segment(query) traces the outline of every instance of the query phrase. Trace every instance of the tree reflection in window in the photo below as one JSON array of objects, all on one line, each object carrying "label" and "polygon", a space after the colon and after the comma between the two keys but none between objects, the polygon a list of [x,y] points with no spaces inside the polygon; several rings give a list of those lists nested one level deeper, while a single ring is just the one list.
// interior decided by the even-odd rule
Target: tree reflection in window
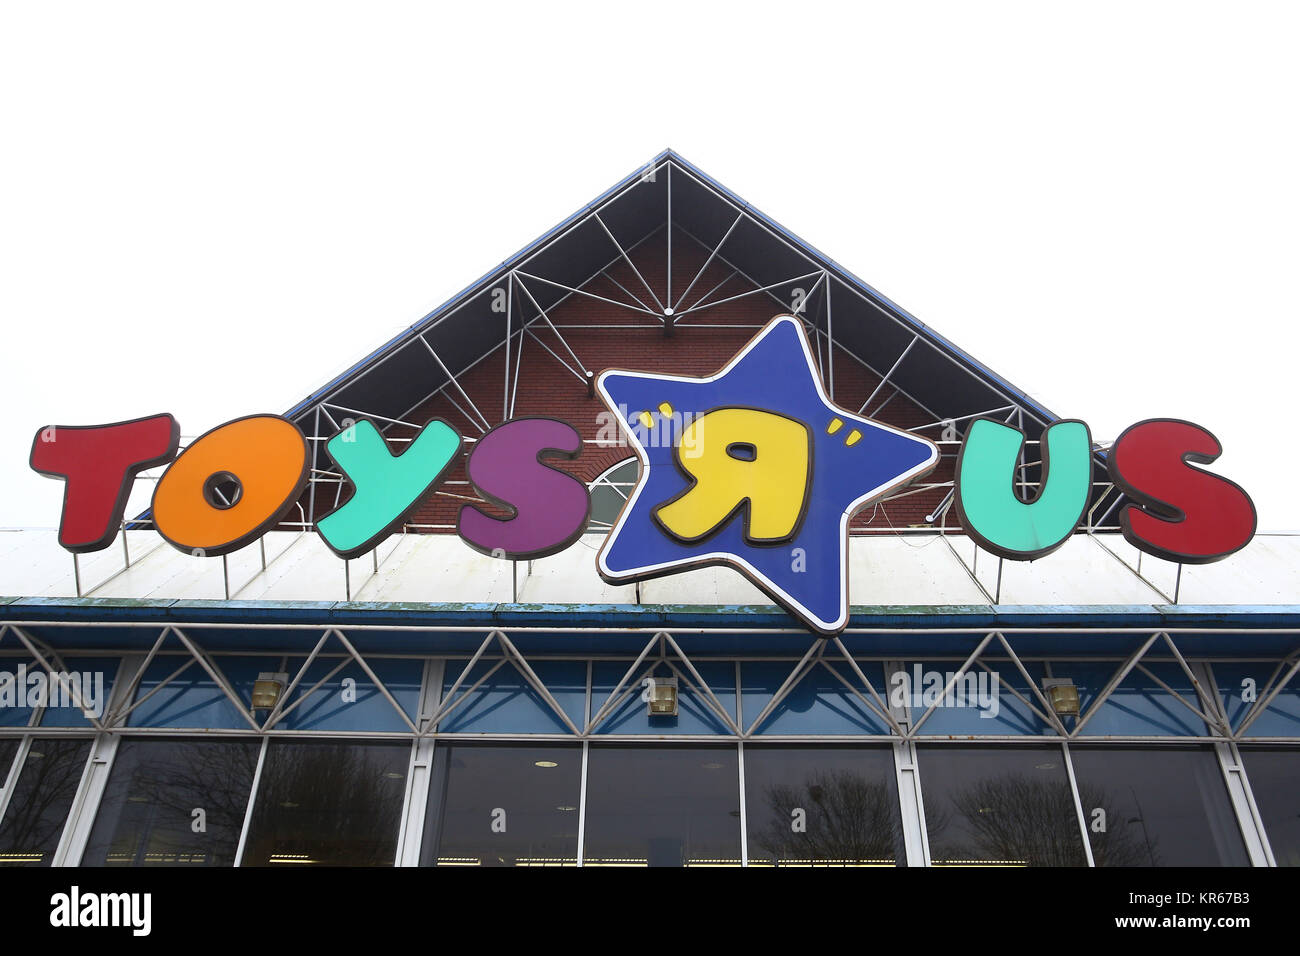
[{"label": "tree reflection in window", "polygon": [[100,866],[233,866],[261,745],[257,740],[223,741],[171,741],[126,739],[120,744],[82,864]]},{"label": "tree reflection in window", "polygon": [[1076,808],[1060,748],[1020,748],[921,746],[919,760],[932,865],[1038,866],[1084,866],[1087,862]]},{"label": "tree reflection in window", "polygon": [[0,739],[0,792],[3,792],[16,755],[19,748],[19,741],[15,739]]},{"label": "tree reflection in window", "polygon": [[1266,827],[1269,843],[1277,866],[1300,867],[1300,749],[1293,747],[1242,747],[1243,758],[1252,791]]},{"label": "tree reflection in window", "polygon": [[1071,745],[1071,754],[1097,866],[1246,866],[1249,861],[1216,754],[1206,747],[1131,747]]},{"label": "tree reflection in window", "polygon": [[745,758],[747,823],[750,865],[806,866],[811,865],[894,865],[904,860],[893,754],[889,747],[863,748],[756,747],[746,747]]},{"label": "tree reflection in window", "polygon": [[0,823],[0,865],[23,866],[49,866],[60,839],[89,754],[90,742],[85,740],[37,738],[32,741],[14,788],[4,818]]},{"label": "tree reflection in window", "polygon": [[387,866],[394,863],[411,746],[408,742],[302,741],[273,740],[268,749],[242,865],[290,865]]}]

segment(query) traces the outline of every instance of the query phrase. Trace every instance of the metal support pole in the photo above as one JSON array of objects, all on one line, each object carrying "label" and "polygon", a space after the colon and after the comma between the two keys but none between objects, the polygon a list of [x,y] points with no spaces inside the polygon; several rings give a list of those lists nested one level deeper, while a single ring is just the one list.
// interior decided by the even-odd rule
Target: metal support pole
[{"label": "metal support pole", "polygon": [[[396,866],[416,867],[420,862],[434,750],[437,744],[434,738],[416,738],[408,771],[408,786],[396,857]],[[439,707],[444,662],[437,659],[425,660],[418,716],[421,726]]]},{"label": "metal support pole", "polygon": [[[313,441],[311,455],[311,476],[310,483],[307,522],[314,524],[315,516],[315,502],[317,482],[317,470],[320,441]],[[314,416],[313,433],[314,438],[320,438],[320,424],[321,406],[317,405]]]},{"label": "metal support pole", "polygon": [[667,174],[667,269],[666,292],[665,301],[668,305],[665,309],[665,315],[668,321],[672,321],[670,316],[672,297],[672,164],[668,164]]},{"label": "metal support pole", "polygon": [[1082,841],[1088,866],[1095,867],[1095,860],[1093,856],[1089,834],[1087,810],[1083,807],[1080,793],[1067,741],[1062,741],[1061,745],[1073,802],[1075,806]]},{"label": "metal support pole", "polygon": [[834,402],[834,377],[833,354],[834,347],[832,311],[832,286],[829,275],[824,273],[827,322],[827,333],[828,375],[829,379],[828,390],[830,398]]},{"label": "metal support pole", "polygon": [[675,310],[679,306],[711,263],[733,231],[743,218],[744,214],[740,213],[736,218],[718,243],[710,252],[704,263],[673,306]]},{"label": "metal support pole", "polygon": [[637,312],[641,312],[658,318],[662,317],[642,303],[619,283],[611,277],[607,277],[622,289],[639,304],[633,305],[608,298],[582,289],[576,288],[521,270],[516,270],[516,274],[525,278],[535,280],[564,290],[569,293],[591,298]]},{"label": "metal support pole", "polygon": [[703,308],[710,308],[746,297],[786,286],[820,275],[825,273],[811,272],[806,274],[788,279],[709,303],[706,307],[700,305],[703,299],[698,300],[679,315],[685,315]]},{"label": "metal support pole", "polygon": [[506,321],[505,354],[505,369],[503,393],[503,421],[509,420],[510,414],[510,378],[512,325],[511,321],[514,274],[510,273],[507,277],[507,298]]},{"label": "metal support pole", "polygon": [[584,363],[580,360],[567,341],[560,333],[524,282],[519,282],[521,289],[537,309],[541,318],[557,337],[577,366],[585,375],[590,374]]},{"label": "metal support pole", "polygon": [[[924,806],[915,744],[908,738],[893,743],[893,751],[903,839],[907,865],[913,867],[929,866],[930,856]],[[905,700],[896,707],[891,700],[890,710],[895,722],[908,733],[912,728],[912,718],[909,703]],[[903,662],[889,661],[883,663],[887,684],[893,684],[896,673],[905,672]]]},{"label": "metal support pole", "polygon": [[[88,762],[83,770],[61,838],[51,858],[52,866],[77,866],[81,862],[115,758],[117,748],[122,738],[119,734],[100,732],[92,740]],[[142,661],[140,656],[132,655],[123,659],[104,709],[105,714],[120,710],[127,700],[127,690],[134,686]]]},{"label": "metal support pole", "polygon": [[[482,422],[482,429],[485,433],[491,426],[486,418],[478,407],[463,389],[426,339],[421,335],[419,339],[439,367],[447,376],[449,380]],[[480,427],[476,421],[474,427]]]},{"label": "metal support pole", "polygon": [[664,305],[658,298],[649,284],[623,248],[606,225],[598,213],[593,213],[593,218],[601,227],[619,251],[623,259],[627,263],[650,294],[661,314],[664,312]]},{"label": "metal support pole", "polygon": [[872,402],[919,340],[920,336],[917,333],[905,348],[886,374],[881,380],[859,410],[859,414],[862,414]]},{"label": "metal support pole", "polygon": [[262,739],[257,761],[254,771],[249,797],[237,845],[234,865],[238,867],[242,865],[261,780],[266,760],[267,752],[269,745],[269,737],[265,736]]}]

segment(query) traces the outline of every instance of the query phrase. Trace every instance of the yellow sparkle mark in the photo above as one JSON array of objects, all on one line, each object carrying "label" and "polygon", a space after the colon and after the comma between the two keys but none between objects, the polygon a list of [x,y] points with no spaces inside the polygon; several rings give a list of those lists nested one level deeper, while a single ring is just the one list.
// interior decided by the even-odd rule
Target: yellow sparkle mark
[{"label": "yellow sparkle mark", "polygon": [[827,428],[827,433],[831,435],[835,434],[843,425],[843,421],[836,417],[832,419]]},{"label": "yellow sparkle mark", "polygon": [[638,420],[644,427],[649,428],[653,427],[653,417],[649,411],[642,411],[638,416]]},{"label": "yellow sparkle mark", "polygon": [[658,409],[661,414],[665,416],[673,416],[673,411],[672,407],[669,403],[666,402],[659,404]]},{"label": "yellow sparkle mark", "polygon": [[853,429],[846,438],[846,446],[852,446],[862,439],[862,434],[858,429]]}]

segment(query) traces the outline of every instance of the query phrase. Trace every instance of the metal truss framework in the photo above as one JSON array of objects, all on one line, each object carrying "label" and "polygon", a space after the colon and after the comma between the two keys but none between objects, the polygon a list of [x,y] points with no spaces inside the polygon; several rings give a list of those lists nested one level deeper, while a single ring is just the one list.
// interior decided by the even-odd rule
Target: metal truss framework
[{"label": "metal truss framework", "polygon": [[[933,704],[920,712],[873,685],[863,666],[881,665],[889,685],[906,666],[896,655],[850,654],[842,636],[826,640],[811,637],[803,655],[690,656],[676,638],[703,632],[698,629],[604,629],[603,633],[640,634],[646,639],[638,655],[523,654],[511,634],[535,639],[560,629],[514,628],[260,626],[320,634],[273,709],[260,720],[221,670],[222,656],[264,656],[284,670],[291,656],[279,651],[211,653],[203,647],[203,632],[224,624],[102,624],[158,630],[148,653],[126,652],[102,715],[89,717],[91,728],[42,728],[38,709],[27,728],[0,728],[0,736],[24,741],[14,766],[19,767],[32,738],[93,736],[92,750],[54,863],[73,866],[81,859],[119,744],[124,737],[257,737],[263,743],[240,844],[242,854],[267,746],[275,737],[410,740],[412,753],[397,863],[418,864],[432,753],[439,741],[570,741],[582,746],[584,782],[589,744],[650,743],[666,746],[727,742],[739,747],[741,810],[744,814],[744,747],[766,743],[875,744],[893,747],[905,847],[910,865],[927,865],[930,858],[921,785],[925,763],[916,757],[917,744],[1060,746],[1073,791],[1083,844],[1092,865],[1086,822],[1070,756],[1071,744],[1197,744],[1214,750],[1253,865],[1276,865],[1238,748],[1241,743],[1300,745],[1300,737],[1251,737],[1248,730],[1300,672],[1300,633],[1292,629],[1216,629],[1214,633],[1280,634],[1297,640],[1286,656],[1268,658],[1274,669],[1246,714],[1232,727],[1214,680],[1213,663],[1237,658],[1187,656],[1178,641],[1205,631],[1106,629],[1106,633],[1130,635],[1137,644],[1128,655],[1020,654],[1017,642],[1042,636],[1097,633],[1088,628],[953,629],[850,629],[845,636],[938,633],[979,639],[965,658],[930,654],[910,656],[906,662],[959,663]],[[444,694],[445,665],[465,660],[467,654],[372,654],[372,658],[404,658],[424,662],[418,714],[408,714],[356,646],[357,635],[369,630],[405,631],[431,636],[439,632],[480,633],[483,639]],[[353,662],[366,674],[406,727],[404,731],[309,731],[284,729],[282,722],[297,707]],[[878,734],[784,735],[761,733],[762,727],[807,675],[818,669],[827,670],[886,731]],[[922,729],[967,674],[979,668],[1044,724],[1041,734],[927,735]],[[440,730],[446,719],[502,668],[513,668],[565,730],[533,733],[471,733]],[[1081,732],[1134,671],[1145,675],[1207,727],[1201,735],[1086,735]],[[126,726],[132,712],[197,664],[241,716],[247,727],[213,730]],[[610,733],[610,720],[649,677],[666,667],[689,699],[716,719],[722,733],[674,735]],[[1113,662],[1115,668],[1103,688],[1071,722],[1056,714],[1025,665],[1068,661]],[[738,691],[742,661],[787,662],[788,676],[756,714],[745,714],[737,692],[735,713],[726,708],[696,665],[734,663]],[[63,656],[29,632],[32,626],[51,627],[50,622],[15,622],[0,627],[0,661],[31,661],[57,681],[68,671]],[[587,685],[584,719],[574,720],[532,665],[540,660],[586,661]],[[599,661],[627,662],[625,673],[608,694],[594,692],[591,667]],[[162,682],[136,699],[145,669],[161,658],[177,663]],[[1176,665],[1194,690],[1190,696],[1173,689],[1150,668],[1154,664]],[[318,662],[334,666],[303,691],[309,669]],[[1023,679],[1028,695],[1005,679],[1011,668]],[[13,787],[0,791],[0,818]],[[118,656],[98,648],[86,654]],[[763,631],[767,634],[803,634],[796,631]],[[480,663],[483,672],[468,683]]]}]

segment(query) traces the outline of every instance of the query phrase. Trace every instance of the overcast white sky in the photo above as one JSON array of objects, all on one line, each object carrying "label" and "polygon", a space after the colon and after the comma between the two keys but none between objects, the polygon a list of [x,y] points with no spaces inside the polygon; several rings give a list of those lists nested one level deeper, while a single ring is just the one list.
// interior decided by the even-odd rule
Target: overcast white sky
[{"label": "overcast white sky", "polygon": [[99,424],[170,410],[189,437],[245,413],[281,412],[669,145],[1064,417],[1083,417],[1102,440],[1145,416],[1186,417],[1214,431],[1226,449],[1216,466],[1253,494],[1263,529],[1300,529],[1294,437],[1300,204],[1299,9],[1281,4],[973,4],[563,3],[522,4],[148,3],[5,4],[0,15],[0,189],[0,373],[7,411],[0,425],[0,526],[54,526],[62,485],[28,471],[30,439],[41,424]]}]

